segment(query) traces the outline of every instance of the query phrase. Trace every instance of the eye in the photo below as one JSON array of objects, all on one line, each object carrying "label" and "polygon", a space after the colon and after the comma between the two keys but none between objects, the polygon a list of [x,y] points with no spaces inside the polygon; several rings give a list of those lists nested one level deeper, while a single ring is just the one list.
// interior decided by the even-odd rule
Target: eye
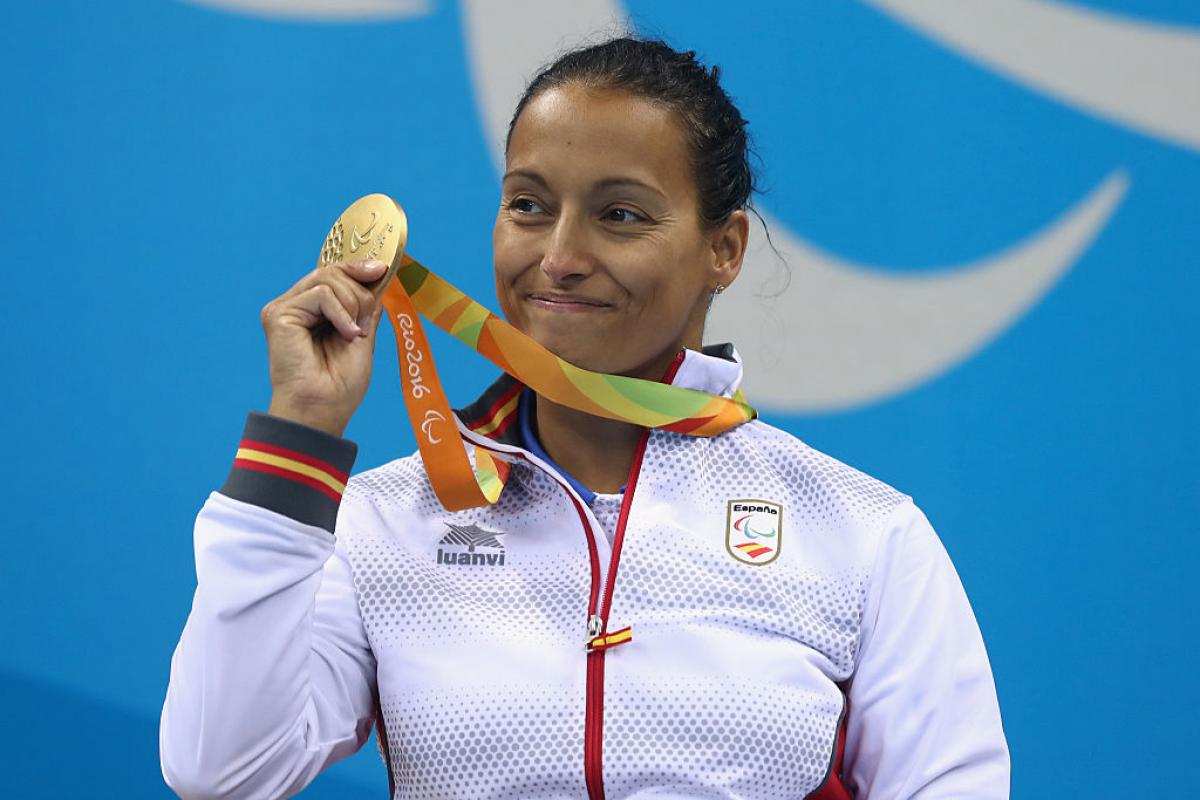
[{"label": "eye", "polygon": [[646,222],[647,218],[643,215],[628,208],[622,207],[613,207],[604,213],[603,218],[605,221],[623,224],[642,222]]},{"label": "eye", "polygon": [[509,210],[520,215],[529,215],[545,213],[545,209],[536,201],[529,197],[519,196],[510,201],[508,205]]}]

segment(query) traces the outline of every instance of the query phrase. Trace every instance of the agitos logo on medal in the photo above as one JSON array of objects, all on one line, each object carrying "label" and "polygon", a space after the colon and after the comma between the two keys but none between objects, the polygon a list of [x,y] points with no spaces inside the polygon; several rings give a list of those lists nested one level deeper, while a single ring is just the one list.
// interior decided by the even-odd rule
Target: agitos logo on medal
[{"label": "agitos logo on medal", "polygon": [[726,548],[734,558],[746,564],[763,565],[774,561],[780,553],[782,540],[782,505],[768,501],[743,499],[728,501],[726,533]]}]

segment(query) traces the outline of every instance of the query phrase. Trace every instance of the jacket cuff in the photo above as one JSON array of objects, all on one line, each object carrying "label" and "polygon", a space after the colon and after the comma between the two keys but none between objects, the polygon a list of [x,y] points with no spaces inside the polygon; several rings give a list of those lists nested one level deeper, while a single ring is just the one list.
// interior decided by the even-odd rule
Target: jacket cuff
[{"label": "jacket cuff", "polygon": [[338,509],[357,451],[356,443],[298,423],[252,411],[248,417],[231,472],[220,492],[226,496],[272,510],[298,521],[333,532]]}]

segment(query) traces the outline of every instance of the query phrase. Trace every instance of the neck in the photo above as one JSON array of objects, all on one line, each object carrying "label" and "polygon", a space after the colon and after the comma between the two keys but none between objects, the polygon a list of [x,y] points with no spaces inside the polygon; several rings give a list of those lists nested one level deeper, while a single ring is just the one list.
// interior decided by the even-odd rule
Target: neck
[{"label": "neck", "polygon": [[[594,493],[616,493],[626,484],[643,431],[643,427],[589,414],[560,404],[536,395],[536,434],[542,447],[560,467]],[[679,349],[671,353],[670,358],[641,370],[642,374],[634,376],[650,380],[671,380],[677,367]]]},{"label": "neck", "polygon": [[554,403],[539,395],[536,399],[536,433],[543,448],[560,467],[594,492],[603,493],[616,493],[626,483],[643,429],[638,426],[596,416]]}]

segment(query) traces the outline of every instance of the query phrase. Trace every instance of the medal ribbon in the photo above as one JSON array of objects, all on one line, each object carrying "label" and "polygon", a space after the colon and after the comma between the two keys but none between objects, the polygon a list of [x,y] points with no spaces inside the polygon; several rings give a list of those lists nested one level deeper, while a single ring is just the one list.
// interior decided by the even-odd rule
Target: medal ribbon
[{"label": "medal ribbon", "polygon": [[406,406],[430,482],[443,505],[451,511],[491,504],[497,501],[509,471],[509,464],[493,452],[476,446],[474,468],[462,446],[453,414],[440,383],[418,313],[495,364],[506,373],[549,400],[591,414],[641,426],[695,436],[715,436],[757,416],[739,392],[732,399],[652,381],[589,371],[568,363],[408,256],[404,256],[395,277],[381,295],[396,336],[400,372]]}]

